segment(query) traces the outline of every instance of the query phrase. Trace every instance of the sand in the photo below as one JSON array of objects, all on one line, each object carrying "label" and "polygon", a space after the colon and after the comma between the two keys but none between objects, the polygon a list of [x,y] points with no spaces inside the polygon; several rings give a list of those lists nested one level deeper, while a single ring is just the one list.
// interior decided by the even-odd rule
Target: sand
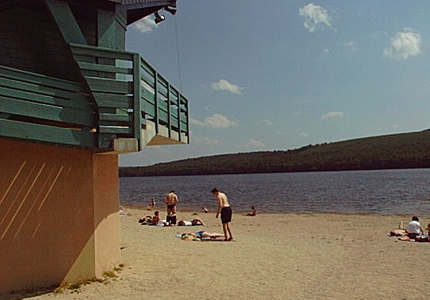
[{"label": "sand", "polygon": [[[33,299],[205,299],[406,299],[430,299],[430,267],[428,263],[430,251],[430,243],[405,242],[386,236],[389,231],[398,227],[400,220],[407,224],[411,216],[391,216],[340,214],[260,214],[255,217],[234,214],[231,226],[235,242],[208,242],[182,241],[175,236],[180,233],[204,230],[211,232],[222,232],[222,228],[214,213],[194,215],[190,212],[178,212],[179,219],[190,220],[195,217],[203,219],[208,225],[203,227],[160,227],[139,225],[137,221],[139,217],[152,214],[148,211],[128,208],[129,215],[121,217],[122,268],[115,277],[102,282],[94,282],[75,289],[66,289],[59,293],[50,292],[23,296]],[[430,216],[420,219],[423,226],[430,222]]]}]

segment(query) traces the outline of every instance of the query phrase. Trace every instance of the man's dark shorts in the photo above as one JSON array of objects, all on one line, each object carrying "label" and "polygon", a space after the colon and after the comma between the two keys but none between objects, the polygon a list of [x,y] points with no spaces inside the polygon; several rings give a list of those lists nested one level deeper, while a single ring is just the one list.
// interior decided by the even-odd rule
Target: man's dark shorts
[{"label": "man's dark shorts", "polygon": [[230,207],[225,207],[221,209],[221,218],[222,224],[225,224],[231,222],[232,216],[232,211]]}]

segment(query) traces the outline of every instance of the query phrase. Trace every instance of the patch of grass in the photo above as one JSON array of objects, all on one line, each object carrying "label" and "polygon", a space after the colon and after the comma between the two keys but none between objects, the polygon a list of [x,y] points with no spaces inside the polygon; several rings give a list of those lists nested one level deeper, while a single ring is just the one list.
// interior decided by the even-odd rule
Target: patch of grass
[{"label": "patch of grass", "polygon": [[115,278],[119,276],[117,275],[116,275],[114,271],[107,271],[103,273],[103,276],[106,278]]},{"label": "patch of grass", "polygon": [[124,266],[124,264],[119,264],[118,266],[114,267],[114,271],[107,271],[103,273],[103,278],[99,278],[95,277],[91,279],[84,280],[73,283],[69,283],[63,284],[55,289],[54,288],[54,293],[58,294],[63,293],[67,290],[69,290],[73,293],[79,293],[82,286],[90,284],[95,282],[107,284],[109,283],[109,279],[114,279],[119,277],[116,273],[117,273],[123,270]]}]

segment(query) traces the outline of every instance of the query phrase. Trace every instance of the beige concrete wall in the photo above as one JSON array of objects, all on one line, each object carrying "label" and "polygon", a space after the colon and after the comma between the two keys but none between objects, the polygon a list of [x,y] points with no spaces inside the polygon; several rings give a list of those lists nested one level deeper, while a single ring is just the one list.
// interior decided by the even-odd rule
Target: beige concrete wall
[{"label": "beige concrete wall", "polygon": [[119,205],[118,155],[115,153],[107,154],[95,154],[93,157],[94,167],[93,171],[94,185],[93,193],[94,201],[95,254],[95,277],[101,277],[106,270],[112,270],[119,262],[120,254],[120,250],[119,246],[120,242]]},{"label": "beige concrete wall", "polygon": [[90,278],[100,274],[103,268],[110,268],[119,261],[118,188],[117,160],[117,154],[101,156],[90,151],[0,139],[0,250],[0,294],[11,290],[30,289],[60,284],[65,281],[72,282]]}]

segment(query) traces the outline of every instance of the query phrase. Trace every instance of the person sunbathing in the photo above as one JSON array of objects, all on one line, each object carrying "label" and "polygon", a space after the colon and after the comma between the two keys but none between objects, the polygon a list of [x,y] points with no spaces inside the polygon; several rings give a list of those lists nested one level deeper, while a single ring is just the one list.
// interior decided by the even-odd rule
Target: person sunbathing
[{"label": "person sunbathing", "polygon": [[181,234],[181,239],[184,240],[192,240],[211,241],[223,241],[225,238],[224,234],[216,233],[211,233],[204,231],[199,231],[201,232],[191,233],[185,233]]},{"label": "person sunbathing", "polygon": [[203,226],[205,225],[202,220],[198,219],[194,219],[191,221],[180,220],[178,223],[178,226],[192,226],[203,225]]}]

